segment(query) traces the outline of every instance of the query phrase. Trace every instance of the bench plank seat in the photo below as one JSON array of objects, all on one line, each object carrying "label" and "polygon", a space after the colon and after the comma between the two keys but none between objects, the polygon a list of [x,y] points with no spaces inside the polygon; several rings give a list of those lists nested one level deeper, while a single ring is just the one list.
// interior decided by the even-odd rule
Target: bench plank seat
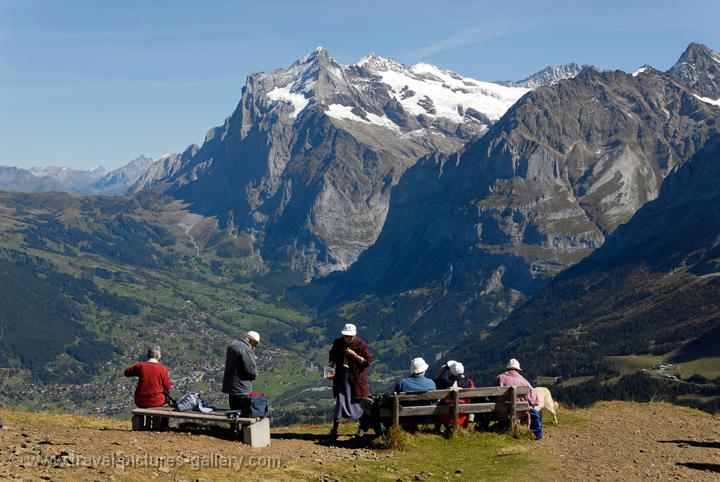
[{"label": "bench plank seat", "polygon": [[207,413],[191,411],[181,411],[163,407],[155,408],[137,408],[132,411],[132,430],[157,430],[167,427],[167,420],[171,418],[229,424],[234,433],[239,433],[241,426],[243,443],[256,447],[264,447],[270,445],[270,429],[269,418],[241,417],[230,418],[226,415],[231,410],[217,410]]},{"label": "bench plank seat", "polygon": [[260,420],[260,418],[235,418],[231,419],[225,415],[231,410],[216,410],[212,412],[206,413],[191,411],[182,411],[170,409],[162,407],[156,408],[137,408],[132,411],[133,415],[145,415],[158,416],[196,420],[200,420],[218,422],[236,422],[244,425],[254,423]]},{"label": "bench plank seat", "polygon": [[[480,388],[454,389],[435,390],[418,393],[407,393],[403,392],[395,394],[403,401],[414,401],[442,399],[450,395],[454,392],[458,392],[459,399],[460,398],[492,397],[506,395],[511,387],[478,387]],[[514,387],[516,395],[527,395],[530,391],[529,387],[524,386],[520,387]]]},{"label": "bench plank seat", "polygon": [[[473,413],[503,413],[508,414],[512,427],[518,412],[527,412],[531,406],[526,402],[517,401],[518,396],[530,394],[530,388],[525,386],[509,387],[480,387],[465,389],[455,389],[435,390],[419,393],[394,393],[393,407],[381,408],[378,414],[382,417],[391,417],[393,425],[400,425],[400,418],[415,419],[422,417],[433,417],[449,414],[453,416],[453,430],[458,428],[458,415]],[[505,396],[510,400],[506,402],[460,403],[460,399]],[[402,405],[406,402],[419,402],[436,402],[424,405]],[[451,403],[438,403],[442,400],[450,397]]]},{"label": "bench plank seat", "polygon": [[[415,416],[428,416],[446,414],[453,414],[453,405],[401,406],[399,411],[400,417]],[[488,402],[490,403],[462,404],[458,405],[458,414],[504,412],[508,411],[507,404]],[[521,412],[529,410],[530,406],[527,402],[516,402],[516,411]],[[393,412],[392,408],[382,408],[379,412],[380,416],[388,418],[392,416]]]}]

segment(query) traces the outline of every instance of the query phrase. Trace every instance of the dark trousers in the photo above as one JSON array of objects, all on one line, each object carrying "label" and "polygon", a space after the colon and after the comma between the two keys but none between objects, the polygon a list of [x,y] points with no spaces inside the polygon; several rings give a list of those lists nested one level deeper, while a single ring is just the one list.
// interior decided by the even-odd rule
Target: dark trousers
[{"label": "dark trousers", "polygon": [[229,395],[229,401],[230,409],[233,410],[241,410],[242,406],[242,400],[246,398],[246,396],[243,396]]}]

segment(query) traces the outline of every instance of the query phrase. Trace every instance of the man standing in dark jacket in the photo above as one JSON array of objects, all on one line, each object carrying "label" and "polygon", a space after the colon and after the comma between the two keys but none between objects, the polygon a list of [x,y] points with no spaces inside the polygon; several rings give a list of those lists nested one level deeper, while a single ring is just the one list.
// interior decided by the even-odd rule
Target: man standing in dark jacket
[{"label": "man standing in dark jacket", "polygon": [[222,392],[229,395],[230,410],[237,410],[241,409],[241,399],[252,392],[252,386],[251,381],[257,377],[256,356],[253,349],[258,346],[260,341],[260,337],[258,333],[254,331],[249,331],[242,339],[233,341],[227,349],[223,381]]}]

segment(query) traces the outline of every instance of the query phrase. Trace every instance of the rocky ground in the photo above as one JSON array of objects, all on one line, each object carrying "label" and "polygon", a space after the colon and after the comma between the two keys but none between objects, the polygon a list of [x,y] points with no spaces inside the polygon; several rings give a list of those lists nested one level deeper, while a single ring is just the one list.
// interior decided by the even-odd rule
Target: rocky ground
[{"label": "rocky ground", "polygon": [[[7,427],[0,431],[0,480],[200,480],[340,480],[336,474],[337,467],[350,468],[355,480],[362,480],[362,465],[370,460],[388,464],[387,480],[396,480],[391,467],[399,461],[399,452],[362,447],[348,435],[342,436],[336,446],[325,444],[319,427],[293,427],[274,430],[271,448],[255,449],[237,443],[224,432],[175,431],[163,433],[131,432],[127,422],[109,419],[70,416],[49,416],[30,421],[34,415],[3,412]],[[600,404],[590,409],[559,413],[560,426],[547,426],[544,439],[534,445],[521,444],[516,448],[522,452],[532,452],[537,458],[537,464],[529,475],[535,480],[561,481],[574,480],[628,481],[649,480],[720,481],[720,418],[665,404],[639,404],[612,402]],[[442,476],[422,472],[420,480],[443,480]],[[443,479],[463,480],[463,474],[459,471]]]},{"label": "rocky ground", "polygon": [[666,480],[697,481],[720,481],[720,417],[715,417],[696,411],[661,403],[643,404],[620,402],[604,402],[586,410],[577,410],[577,414],[587,419],[584,423],[567,428],[548,429],[543,440],[538,445],[551,456],[551,468],[546,475],[546,480],[561,481],[586,481],[591,480],[614,481]]},{"label": "rocky ground", "polygon": [[273,431],[272,446],[256,450],[233,440],[227,430],[212,431],[192,427],[190,432],[176,430],[160,433],[129,431],[128,422],[116,422],[111,420],[107,426],[75,427],[35,427],[21,423],[10,424],[0,431],[0,480],[57,480],[61,481],[94,480],[163,480],[186,481],[235,480],[241,475],[242,480],[303,480],[320,477],[328,471],[327,466],[338,463],[355,464],[394,456],[391,452],[371,450],[348,435],[341,436],[335,446],[325,443],[323,434],[312,434],[313,428],[278,429]]}]

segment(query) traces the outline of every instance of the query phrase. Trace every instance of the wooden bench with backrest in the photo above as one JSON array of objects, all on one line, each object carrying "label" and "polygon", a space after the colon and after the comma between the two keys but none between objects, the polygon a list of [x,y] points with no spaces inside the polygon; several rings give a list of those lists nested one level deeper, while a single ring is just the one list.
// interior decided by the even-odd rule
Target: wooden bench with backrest
[{"label": "wooden bench with backrest", "polygon": [[242,442],[255,447],[264,447],[270,445],[270,425],[268,417],[256,418],[229,417],[227,413],[232,411],[224,410],[217,410],[207,413],[175,410],[168,407],[157,407],[155,408],[137,408],[132,411],[132,430],[161,430],[167,427],[169,418],[185,420],[210,422],[223,424],[227,422],[234,434],[240,434],[242,428]]},{"label": "wooden bench with backrest", "polygon": [[[458,414],[480,414],[484,413],[507,414],[510,420],[510,427],[514,426],[518,413],[527,412],[530,407],[528,403],[517,401],[517,396],[526,395],[530,392],[530,388],[525,386],[516,387],[482,387],[463,389],[454,389],[436,390],[418,393],[396,393],[393,397],[393,407],[380,409],[381,418],[391,419],[392,425],[399,426],[403,420],[410,423],[421,421],[437,421],[437,416],[443,414],[452,414],[452,427],[455,431],[458,426]],[[506,396],[510,399],[506,402],[460,403],[460,399],[473,398],[495,397]],[[420,401],[429,402],[436,401],[438,402],[424,405],[407,405],[407,402],[418,402]],[[453,400],[450,404],[440,402],[448,396]]]}]

